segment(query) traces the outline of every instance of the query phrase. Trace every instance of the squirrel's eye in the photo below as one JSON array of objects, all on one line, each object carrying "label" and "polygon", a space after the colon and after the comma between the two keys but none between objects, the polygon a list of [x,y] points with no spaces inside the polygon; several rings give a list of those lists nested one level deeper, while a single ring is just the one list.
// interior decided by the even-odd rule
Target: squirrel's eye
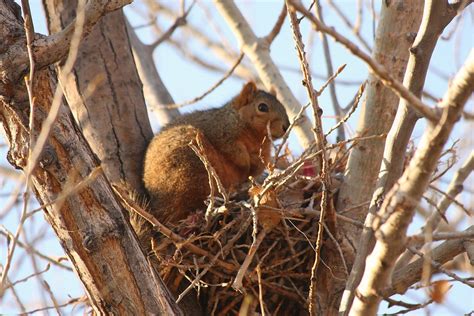
[{"label": "squirrel's eye", "polygon": [[264,103],[260,103],[258,106],[258,110],[261,112],[268,112],[269,110],[268,105]]}]

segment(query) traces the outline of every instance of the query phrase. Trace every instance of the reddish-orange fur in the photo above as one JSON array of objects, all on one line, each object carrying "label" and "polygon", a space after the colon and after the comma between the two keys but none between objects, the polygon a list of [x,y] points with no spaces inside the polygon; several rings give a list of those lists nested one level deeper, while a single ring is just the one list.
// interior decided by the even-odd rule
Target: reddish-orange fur
[{"label": "reddish-orange fur", "polygon": [[204,206],[204,201],[209,194],[209,181],[207,172],[202,162],[189,146],[198,134],[203,146],[205,156],[216,171],[223,185],[228,192],[234,190],[251,176],[257,176],[261,174],[270,158],[271,144],[267,134],[269,129],[272,138],[281,137],[289,126],[289,121],[284,108],[274,96],[256,88],[253,82],[246,84],[238,96],[222,107],[183,115],[171,123],[155,136],[148,147],[144,163],[144,184],[151,198],[153,214],[162,221],[172,223],[185,218],[193,211]]}]

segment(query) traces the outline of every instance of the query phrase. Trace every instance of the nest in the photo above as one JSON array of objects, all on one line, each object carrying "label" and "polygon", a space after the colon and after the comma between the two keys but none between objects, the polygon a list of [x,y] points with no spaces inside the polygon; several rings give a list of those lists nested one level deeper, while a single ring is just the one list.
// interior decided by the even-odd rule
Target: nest
[{"label": "nest", "polygon": [[[308,315],[308,296],[311,280],[312,267],[315,259],[315,245],[318,233],[319,212],[323,188],[314,171],[304,167],[309,164],[301,160],[298,168],[293,163],[285,170],[272,179],[268,178],[262,185],[253,184],[251,188],[240,192],[240,196],[227,203],[215,198],[207,212],[198,211],[173,227],[174,237],[170,239],[170,233],[161,235],[151,243],[153,250],[159,262],[161,276],[172,292],[176,294],[178,301],[187,295],[198,295],[202,308],[210,315],[250,314],[255,313],[277,315]],[[334,202],[339,181],[337,176],[345,164],[345,159],[341,159],[331,165],[332,186],[327,189],[326,212],[323,238],[322,263],[318,266],[329,269],[324,260],[324,249],[330,245],[334,252],[339,243],[331,233],[336,224]],[[333,275],[338,271],[330,271]]]}]

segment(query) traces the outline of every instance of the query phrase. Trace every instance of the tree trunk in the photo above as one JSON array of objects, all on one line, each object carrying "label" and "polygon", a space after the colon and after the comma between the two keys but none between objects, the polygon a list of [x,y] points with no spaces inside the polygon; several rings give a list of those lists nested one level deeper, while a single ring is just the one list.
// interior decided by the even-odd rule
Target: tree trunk
[{"label": "tree trunk", "polygon": [[[39,201],[44,207],[46,218],[53,228],[84,286],[95,312],[99,314],[175,314],[180,313],[166,288],[149,265],[124,214],[124,210],[116,199],[104,174],[97,168],[99,162],[87,143],[75,122],[66,104],[61,104],[57,118],[51,129],[49,138],[35,168],[30,175],[33,189]],[[28,95],[20,68],[11,66],[9,62],[1,62],[0,67],[0,119],[10,146],[8,157],[9,162],[17,168],[25,169],[28,162],[28,144],[30,139]],[[13,1],[0,0],[0,37],[6,40],[0,47],[0,60],[7,61],[13,58],[22,58],[28,56],[24,31],[18,7]],[[41,128],[52,104],[53,92],[56,88],[54,72],[49,68],[37,69],[33,78],[34,118],[34,126]],[[76,185],[87,180],[88,184],[79,189]],[[75,190],[67,195],[72,186]]]},{"label": "tree trunk", "polygon": [[[377,27],[373,58],[385,67],[400,82],[403,78],[409,56],[409,49],[412,44],[421,21],[423,5],[422,1],[409,1],[400,0],[382,3],[381,17]],[[370,201],[376,183],[385,143],[385,139],[374,139],[360,142],[354,146],[350,153],[343,183],[340,190],[337,209],[341,211],[355,205],[359,205]],[[357,134],[363,136],[387,134],[395,116],[399,98],[372,73],[368,78],[367,94],[358,123]],[[365,218],[368,207],[368,203],[362,207],[357,208],[349,213],[350,217],[361,221]],[[359,235],[359,230],[354,235]]]},{"label": "tree trunk", "polygon": [[[89,36],[81,42],[76,62],[72,74],[66,82],[60,82],[72,112],[92,150],[96,153],[107,176],[111,182],[125,181],[138,191],[142,192],[141,174],[142,170],[142,161],[147,144],[153,135],[147,113],[143,96],[142,87],[135,65],[127,32],[126,22],[123,12],[119,10],[108,15],[101,19]],[[60,31],[76,17],[77,0],[44,0],[43,2],[50,33],[55,33]],[[60,73],[64,65],[60,64],[58,68]]]}]

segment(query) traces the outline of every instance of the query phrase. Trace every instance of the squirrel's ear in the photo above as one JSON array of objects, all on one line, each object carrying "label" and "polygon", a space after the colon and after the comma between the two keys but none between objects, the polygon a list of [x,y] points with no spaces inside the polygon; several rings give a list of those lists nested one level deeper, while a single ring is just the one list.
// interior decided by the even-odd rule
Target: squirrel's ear
[{"label": "squirrel's ear", "polygon": [[246,83],[240,93],[235,99],[233,103],[234,108],[239,109],[244,106],[250,103],[255,97],[257,90],[256,84],[252,81],[251,81],[247,83]]},{"label": "squirrel's ear", "polygon": [[276,90],[274,86],[272,86],[269,92],[270,94],[276,97],[277,95],[277,94]]}]

